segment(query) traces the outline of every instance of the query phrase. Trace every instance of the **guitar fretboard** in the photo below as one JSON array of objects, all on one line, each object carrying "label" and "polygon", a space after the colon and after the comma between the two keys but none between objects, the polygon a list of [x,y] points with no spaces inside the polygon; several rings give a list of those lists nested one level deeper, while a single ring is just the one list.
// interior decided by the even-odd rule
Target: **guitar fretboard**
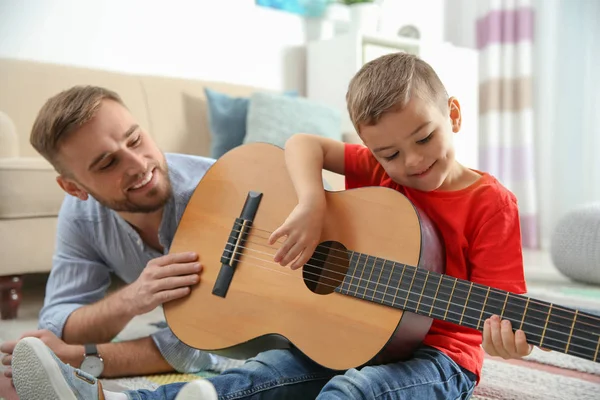
[{"label": "guitar fretboard", "polygon": [[600,317],[535,299],[425,270],[360,253],[352,252],[349,269],[341,284],[335,291],[344,294],[475,329],[482,331],[485,320],[493,315],[510,320],[513,330],[520,329],[526,333],[528,342],[543,347],[594,361],[600,361]]}]

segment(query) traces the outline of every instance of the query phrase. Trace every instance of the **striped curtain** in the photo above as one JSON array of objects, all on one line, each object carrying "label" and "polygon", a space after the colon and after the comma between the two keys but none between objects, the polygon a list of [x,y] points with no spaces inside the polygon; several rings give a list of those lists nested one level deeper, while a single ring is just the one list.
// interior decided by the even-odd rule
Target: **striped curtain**
[{"label": "striped curtain", "polygon": [[534,116],[532,106],[532,67],[533,57],[532,50],[534,14],[532,0],[477,0],[478,8],[476,25],[477,45],[479,53],[479,112],[480,168],[492,174],[504,185],[515,194],[519,202],[523,243],[526,248],[539,248],[538,217],[536,195],[534,163]]}]

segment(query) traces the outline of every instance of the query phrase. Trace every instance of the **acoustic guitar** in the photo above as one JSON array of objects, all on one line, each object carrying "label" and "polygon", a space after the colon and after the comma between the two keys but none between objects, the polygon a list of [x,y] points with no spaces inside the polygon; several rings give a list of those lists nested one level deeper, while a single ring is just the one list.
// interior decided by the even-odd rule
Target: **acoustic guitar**
[{"label": "acoustic guitar", "polygon": [[600,358],[600,317],[535,299],[444,275],[444,250],[436,230],[430,220],[403,195],[391,189],[378,187],[326,192],[327,207],[321,240],[312,257],[302,268],[291,270],[272,261],[279,244],[269,245],[268,238],[285,220],[297,204],[296,192],[287,173],[283,149],[269,144],[255,143],[235,148],[216,161],[199,182],[185,210],[172,243],[171,252],[196,251],[203,266],[200,283],[185,298],[163,304],[167,324],[178,338],[189,346],[234,358],[247,358],[267,349],[295,347],[320,365],[337,370],[404,359],[421,343],[435,318],[482,331],[485,319],[494,314],[510,320],[514,329],[522,329],[532,344],[597,362]]}]

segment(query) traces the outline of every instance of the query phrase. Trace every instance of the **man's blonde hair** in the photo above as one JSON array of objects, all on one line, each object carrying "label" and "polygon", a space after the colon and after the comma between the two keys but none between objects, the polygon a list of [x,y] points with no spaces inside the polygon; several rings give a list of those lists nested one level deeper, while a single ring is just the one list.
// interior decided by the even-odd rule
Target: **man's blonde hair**
[{"label": "man's blonde hair", "polygon": [[418,57],[409,53],[400,52],[382,56],[365,64],[351,80],[346,94],[347,106],[351,121],[359,134],[359,125],[375,125],[385,112],[402,109],[409,101],[413,95],[438,105],[443,110],[447,109],[448,95],[444,86],[436,73],[430,65]]},{"label": "man's blonde hair", "polygon": [[60,143],[73,132],[94,117],[103,99],[113,100],[125,106],[120,96],[115,92],[102,87],[89,86],[75,86],[59,93],[47,100],[38,113],[30,135],[30,144],[61,173],[65,172],[57,159]]}]

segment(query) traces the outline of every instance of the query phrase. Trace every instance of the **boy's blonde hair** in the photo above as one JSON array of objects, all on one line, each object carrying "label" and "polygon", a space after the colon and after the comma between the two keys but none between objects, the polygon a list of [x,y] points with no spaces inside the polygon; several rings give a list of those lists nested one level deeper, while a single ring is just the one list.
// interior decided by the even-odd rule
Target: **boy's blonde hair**
[{"label": "boy's blonde hair", "polygon": [[385,112],[402,109],[414,95],[440,106],[443,111],[447,110],[448,95],[444,86],[436,73],[430,65],[418,57],[409,53],[400,52],[382,56],[365,64],[357,73],[350,82],[346,96],[347,106],[351,121],[359,134],[359,125],[375,125]]},{"label": "boy's blonde hair", "polygon": [[47,100],[38,113],[30,135],[30,144],[61,173],[65,172],[57,159],[60,142],[74,131],[93,118],[100,106],[102,100],[107,99],[113,100],[125,106],[120,96],[115,92],[99,86],[75,86],[59,93]]}]

